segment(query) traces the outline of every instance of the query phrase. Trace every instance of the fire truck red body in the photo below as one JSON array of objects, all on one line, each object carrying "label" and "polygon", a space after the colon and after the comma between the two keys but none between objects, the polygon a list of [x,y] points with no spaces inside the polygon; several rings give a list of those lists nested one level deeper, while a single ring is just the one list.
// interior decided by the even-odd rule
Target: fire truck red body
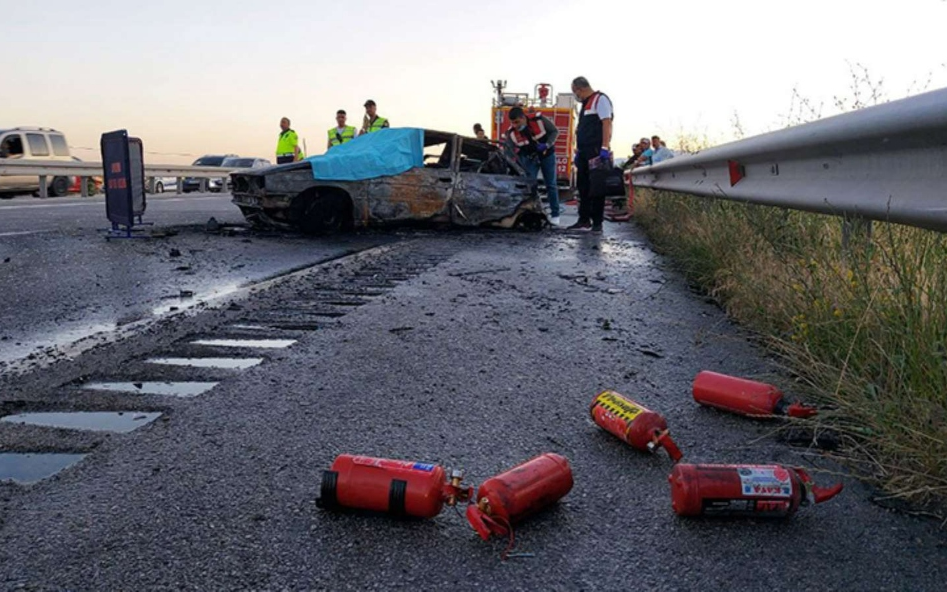
[{"label": "fire truck red body", "polygon": [[498,81],[493,83],[496,92],[491,113],[491,139],[500,141],[510,126],[508,114],[513,107],[521,107],[526,111],[541,114],[553,122],[559,131],[559,135],[555,144],[555,150],[557,165],[557,184],[562,187],[573,187],[573,166],[572,159],[575,143],[574,131],[575,127],[576,103],[572,93],[560,93],[554,96],[552,85],[545,83],[537,84],[532,97],[526,93],[511,93],[505,91],[506,81]]}]

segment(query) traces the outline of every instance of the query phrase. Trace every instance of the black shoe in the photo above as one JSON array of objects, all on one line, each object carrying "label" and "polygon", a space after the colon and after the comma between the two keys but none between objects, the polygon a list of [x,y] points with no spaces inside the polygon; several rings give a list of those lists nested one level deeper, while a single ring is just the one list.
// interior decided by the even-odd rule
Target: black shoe
[{"label": "black shoe", "polygon": [[603,230],[602,223],[598,223],[596,224],[591,225],[591,232],[597,233],[601,233]]},{"label": "black shoe", "polygon": [[580,219],[579,221],[572,225],[566,228],[568,230],[584,230],[592,228],[592,224],[589,221]]}]

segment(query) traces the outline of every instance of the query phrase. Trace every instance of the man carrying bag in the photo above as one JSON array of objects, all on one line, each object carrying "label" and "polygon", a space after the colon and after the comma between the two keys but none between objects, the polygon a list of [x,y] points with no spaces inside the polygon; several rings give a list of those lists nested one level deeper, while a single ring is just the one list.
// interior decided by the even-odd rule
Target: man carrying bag
[{"label": "man carrying bag", "polygon": [[[577,173],[577,186],[580,200],[579,211],[579,220],[568,229],[573,230],[581,230],[590,229],[594,232],[602,232],[607,181],[610,169],[614,169],[610,144],[612,133],[613,109],[611,101],[605,94],[593,90],[585,77],[577,77],[572,84],[572,90],[581,105],[576,133],[577,150],[575,158]],[[590,166],[594,162],[596,177],[600,180],[595,183],[594,192]]]}]

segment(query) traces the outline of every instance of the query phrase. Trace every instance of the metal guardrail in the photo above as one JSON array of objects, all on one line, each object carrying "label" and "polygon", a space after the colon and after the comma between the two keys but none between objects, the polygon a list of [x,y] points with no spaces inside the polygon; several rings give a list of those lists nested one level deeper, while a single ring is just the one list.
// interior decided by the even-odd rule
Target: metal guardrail
[{"label": "metal guardrail", "polygon": [[635,187],[648,187],[698,195],[842,216],[849,218],[886,221],[947,232],[947,88],[715,147],[691,155],[682,155],[655,165],[635,169],[631,172]]},{"label": "metal guardrail", "polygon": [[[46,177],[67,176],[76,176],[84,179],[81,183],[82,195],[86,196],[87,188],[86,177],[100,177],[104,174],[102,164],[93,162],[45,161],[35,160],[22,161],[6,159],[0,159],[0,176],[32,176],[39,177],[40,197],[46,197],[47,189]],[[177,194],[182,192],[182,179],[186,177],[205,179],[225,179],[234,171],[240,169],[202,166],[164,165],[145,165],[145,176],[152,179],[159,177],[177,177]],[[203,180],[202,187],[207,183]]]}]

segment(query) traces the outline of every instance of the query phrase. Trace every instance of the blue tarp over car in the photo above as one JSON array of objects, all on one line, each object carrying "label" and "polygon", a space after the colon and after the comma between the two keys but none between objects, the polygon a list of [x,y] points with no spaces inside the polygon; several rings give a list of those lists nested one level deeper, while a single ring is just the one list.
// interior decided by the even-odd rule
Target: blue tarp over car
[{"label": "blue tarp over car", "polygon": [[311,165],[314,178],[318,180],[355,181],[397,175],[413,168],[424,166],[424,130],[417,128],[385,129],[358,137],[354,140],[331,148],[326,154],[307,158]]}]

